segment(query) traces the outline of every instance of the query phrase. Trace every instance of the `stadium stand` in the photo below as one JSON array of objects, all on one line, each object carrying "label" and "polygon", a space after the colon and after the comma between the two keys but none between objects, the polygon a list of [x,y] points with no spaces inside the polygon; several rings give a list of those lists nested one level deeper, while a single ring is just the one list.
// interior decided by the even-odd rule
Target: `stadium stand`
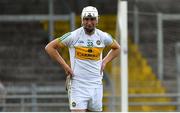
[{"label": "stadium stand", "polygon": [[5,37],[1,39],[1,49],[0,47],[1,53],[1,72],[1,80],[4,81],[31,82],[37,82],[44,81],[42,82],[53,80],[59,80],[63,78],[64,77],[63,75],[59,75],[59,73],[63,73],[63,70],[61,70],[61,67],[52,62],[45,52],[44,48],[47,43],[47,33],[42,29],[40,24],[35,22],[17,23],[7,23],[3,22],[5,23],[1,23],[0,31],[1,37]]},{"label": "stadium stand", "polygon": [[[7,104],[17,104],[16,108],[9,108],[1,111],[34,111],[58,111],[68,111],[68,105],[67,96],[64,87],[65,74],[61,67],[50,59],[47,55],[44,50],[45,45],[48,43],[48,21],[42,21],[40,22],[0,22],[0,35],[1,39],[0,44],[0,79],[3,83],[7,92],[7,96],[20,95],[19,98],[12,99],[12,97],[6,100]],[[157,79],[157,67],[156,63],[157,52],[156,37],[157,33],[156,29],[156,16],[151,17],[149,16],[141,16],[140,23],[141,29],[140,45],[136,45],[132,43],[133,29],[132,30],[133,22],[133,15],[129,13],[129,65],[129,94],[157,94],[162,95],[176,91],[176,86],[174,82],[172,86]],[[48,14],[48,1],[44,0],[31,0],[27,1],[21,0],[0,0],[0,15],[9,14],[17,15],[22,14]],[[165,22],[165,29],[164,33],[166,33],[165,37],[165,59],[166,57],[165,66],[165,80],[172,80],[176,79],[175,64],[175,57],[174,46],[175,42],[180,41],[178,33],[172,31],[178,26],[178,22],[171,23]],[[128,99],[131,104],[129,107],[129,111],[176,111],[176,107],[173,105],[158,106],[152,105],[141,105],[147,102],[153,103],[174,102],[173,98],[165,97],[154,98],[152,97],[132,97]],[[103,1],[99,0],[91,3],[99,7],[100,12],[106,12],[111,14],[108,15],[100,16],[100,22],[98,26],[101,29],[109,33],[115,37],[116,16],[112,14],[116,9],[115,0],[109,3],[108,0]],[[159,10],[166,13],[170,13],[171,10],[167,10],[168,8],[175,12],[178,12],[177,9],[167,6],[171,3],[170,0],[164,0],[164,3],[160,9],[154,8],[154,4],[158,4],[161,0],[157,1],[153,0],[146,3],[142,1],[139,2],[140,11],[152,12],[156,12]],[[113,68],[110,62],[106,68],[106,71],[109,75],[112,71],[112,83],[116,83],[116,96],[119,96],[120,89],[119,86],[119,79],[120,68],[116,64],[120,62],[116,62]],[[35,84],[37,93],[36,96],[46,95],[44,99],[39,99],[36,104],[53,105],[57,107],[44,107],[30,108],[21,106],[22,102],[32,104],[33,84]],[[69,22],[65,21],[57,21],[55,24],[55,31],[53,35],[57,37],[69,31]],[[55,14],[64,14],[69,13],[70,8],[63,7],[59,7],[59,3],[62,6],[66,6],[63,0],[55,0]],[[81,26],[80,18],[78,15],[76,18],[76,27]],[[129,11],[132,12],[133,3],[129,0]],[[104,93],[105,97],[110,95],[109,89],[106,89]],[[83,6],[78,6],[75,12],[79,13]],[[112,100],[108,98],[104,98],[104,103],[108,103]],[[110,111],[110,106],[104,106],[104,111]],[[103,7],[108,4],[114,6],[105,8]],[[68,54],[63,54],[66,59],[68,59]],[[30,99],[22,99],[24,95]],[[87,4],[86,1],[82,1],[83,5]],[[53,97],[54,95],[54,98],[47,99],[48,96]],[[141,102],[144,102],[140,105],[136,105]],[[118,104],[117,106],[118,111],[120,110]],[[77,0],[78,4],[82,0]],[[63,52],[68,50],[59,50]],[[42,87],[43,91],[39,91]],[[58,100],[56,96],[60,96]]]},{"label": "stadium stand", "polygon": [[[51,60],[49,56],[45,53],[44,48],[48,41],[48,33],[44,30],[39,22],[0,22],[0,35],[1,39],[0,44],[0,79],[4,85],[7,92],[7,97],[13,95],[18,95],[29,94],[29,93],[25,93],[17,91],[25,86],[28,86],[24,89],[28,89],[32,84],[36,84],[40,83],[45,84],[51,84],[51,82],[59,82],[62,84],[57,84],[63,88],[64,88],[64,82],[65,76],[64,72],[60,66],[56,63]],[[2,0],[0,3],[0,15],[9,15],[32,14],[48,14],[48,8],[47,10],[48,5],[47,1],[42,0],[36,1],[28,1],[18,0],[12,1],[8,0]],[[18,97],[14,99],[7,99],[5,104],[15,104],[14,101],[19,101]],[[20,111],[18,107],[16,109],[13,107],[8,107],[2,111]],[[55,111],[66,111],[60,107],[57,109],[54,108]],[[32,110],[27,108],[23,111],[30,111]],[[66,93],[65,91],[59,93],[59,95]],[[44,109],[39,109],[39,111],[48,111]],[[12,86],[13,86],[18,90],[13,90]],[[52,98],[49,102],[55,102]],[[49,112],[54,110],[49,108]],[[63,102],[63,98],[59,101]],[[33,91],[29,91],[31,95],[32,92]],[[40,95],[45,94],[44,92]],[[48,101],[46,100],[44,99],[44,101]],[[53,95],[53,90],[52,93]],[[67,104],[67,99],[66,102]]]},{"label": "stadium stand", "polygon": [[[129,39],[128,47],[129,49],[128,53],[129,79],[129,94],[163,94],[168,93],[167,89],[162,85],[162,82],[157,79],[157,77],[153,71],[151,66],[149,65],[148,61],[141,51],[137,45],[133,44],[130,38]],[[173,106],[154,106],[142,105],[140,106],[129,106],[129,111],[175,111],[176,109],[176,107],[172,105]],[[112,23],[116,23],[116,16],[105,16],[101,18],[108,18],[103,24],[104,26],[103,26],[104,32],[105,31],[110,32],[115,38],[115,32],[113,33],[110,31],[115,31],[115,24]],[[157,98],[147,98],[140,97],[136,98],[130,98],[129,100],[130,104],[132,102],[171,102],[174,101],[170,98],[161,98],[163,97]],[[111,76],[113,75],[113,79],[115,83],[118,83],[116,87],[116,93],[117,95],[120,91],[119,90],[119,78],[120,80],[118,73],[120,73],[120,68],[118,65],[118,63],[115,63],[117,64],[113,66],[115,67],[111,67],[109,64],[108,68],[112,68],[107,70],[111,70],[113,72]],[[105,23],[109,23],[106,21],[108,21],[113,24],[111,25]],[[110,25],[110,29],[108,29],[109,27]],[[143,52],[145,52],[145,48],[144,50]],[[108,27],[104,27],[105,26],[107,26]],[[119,61],[114,61],[117,62]]]}]

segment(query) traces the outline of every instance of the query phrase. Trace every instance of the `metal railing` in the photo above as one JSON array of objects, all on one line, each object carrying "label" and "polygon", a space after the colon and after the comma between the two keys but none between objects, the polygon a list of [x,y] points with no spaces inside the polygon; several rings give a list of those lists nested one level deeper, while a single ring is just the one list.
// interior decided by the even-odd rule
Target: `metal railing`
[{"label": "metal railing", "polygon": [[53,38],[54,30],[54,21],[61,20],[65,21],[65,20],[69,21],[70,25],[70,29],[71,31],[75,30],[75,14],[74,12],[70,12],[69,14],[58,15],[54,14],[54,0],[48,0],[48,6],[49,14],[45,14],[43,15],[39,14],[23,15],[0,15],[0,22],[20,22],[35,21],[41,21],[48,20],[49,26],[48,24],[49,39],[50,41],[53,40],[54,36]]},{"label": "metal railing", "polygon": [[[18,100],[20,101],[14,102],[9,102],[1,103],[0,106],[4,108],[3,112],[4,111],[8,111],[8,108],[19,108],[19,111],[25,111],[26,108],[29,107],[31,108],[31,111],[42,111],[37,108],[42,107],[50,107],[48,108],[57,107],[64,107],[68,108],[68,101],[64,102],[60,101],[68,98],[66,94],[41,94],[35,95],[31,94],[27,94],[19,95],[15,94],[13,95],[7,95],[0,99],[10,100],[14,100],[13,99]],[[179,106],[180,104],[180,103],[176,101],[172,101],[170,102],[129,102],[129,106]],[[129,99],[132,98],[165,98],[167,97],[176,98],[180,97],[180,94],[131,94],[129,95]],[[118,99],[121,97],[119,96],[114,97],[108,96],[104,96],[104,98],[109,99],[114,99],[112,98]],[[59,102],[54,102],[46,101],[40,102],[41,99],[45,99],[48,100],[53,99],[57,101]],[[105,106],[109,106],[109,104],[110,103],[106,102],[102,104]],[[111,104],[111,106],[120,106],[119,103],[115,103],[117,104]],[[31,101],[26,101],[29,100]],[[37,101],[32,101],[35,100]]]},{"label": "metal railing", "polygon": [[[3,108],[2,111],[30,111],[46,111],[44,108],[51,110],[60,111],[69,111],[68,97],[64,87],[63,88],[64,83],[52,83],[54,84],[39,85],[35,84],[27,85],[20,84],[22,85],[15,85],[13,86],[12,84],[6,85],[6,92],[7,92],[5,96],[0,95],[0,100],[5,100],[0,103],[0,108]],[[165,94],[129,94],[128,99],[129,97],[129,106],[172,106],[176,107],[180,106],[180,102],[178,102],[178,98],[180,98],[180,93],[167,93]],[[104,99],[109,101],[107,101],[103,102],[104,107],[108,107],[109,111],[118,111],[120,110],[116,107],[120,108],[120,104],[119,99],[120,101],[120,96],[104,95]],[[144,98],[148,99],[157,98],[170,98],[171,101],[162,102],[144,101],[138,101],[140,102],[133,101],[132,103],[131,99],[135,99],[137,98]],[[57,109],[52,109],[54,108],[59,108]],[[117,102],[112,102],[112,101],[116,101]],[[116,108],[116,109],[111,109],[112,108]]]}]

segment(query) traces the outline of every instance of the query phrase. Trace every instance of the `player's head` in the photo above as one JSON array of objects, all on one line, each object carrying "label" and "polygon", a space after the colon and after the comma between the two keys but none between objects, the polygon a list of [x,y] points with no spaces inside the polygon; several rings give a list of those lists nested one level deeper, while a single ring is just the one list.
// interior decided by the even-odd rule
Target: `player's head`
[{"label": "player's head", "polygon": [[99,17],[98,13],[98,9],[97,11],[96,7],[90,6],[86,6],[88,7],[84,7],[81,14],[81,18],[83,21],[83,18],[88,17],[96,18],[97,22],[98,20],[98,15]]},{"label": "player's head", "polygon": [[93,32],[98,22],[98,15],[99,17],[97,9],[95,7],[91,6],[86,6],[88,7],[83,8],[81,15],[82,26],[83,26],[86,31],[86,32],[90,33]]}]

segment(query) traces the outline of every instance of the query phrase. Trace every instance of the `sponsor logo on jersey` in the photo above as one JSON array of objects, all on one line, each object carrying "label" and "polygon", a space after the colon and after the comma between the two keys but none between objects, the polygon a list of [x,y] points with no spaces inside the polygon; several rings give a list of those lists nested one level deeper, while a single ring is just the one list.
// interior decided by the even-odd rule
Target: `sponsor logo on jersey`
[{"label": "sponsor logo on jersey", "polygon": [[81,60],[93,60],[97,61],[101,59],[100,58],[103,48],[99,48],[95,47],[91,48],[79,46],[78,46],[76,47],[75,48],[75,57]]},{"label": "sponsor logo on jersey", "polygon": [[92,53],[92,49],[88,49],[88,52],[91,53]]}]

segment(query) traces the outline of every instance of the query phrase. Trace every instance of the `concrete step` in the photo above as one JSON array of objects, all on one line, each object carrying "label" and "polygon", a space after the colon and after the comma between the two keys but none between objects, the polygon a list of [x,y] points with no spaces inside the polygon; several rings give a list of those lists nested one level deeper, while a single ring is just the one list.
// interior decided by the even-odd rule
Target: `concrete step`
[{"label": "concrete step", "polygon": [[171,79],[162,81],[162,85],[166,87],[167,88],[167,92],[172,93],[178,93],[178,89],[179,89],[177,85],[178,85],[178,82],[177,77],[176,79],[170,80]]},{"label": "concrete step", "polygon": [[45,57],[43,56],[48,54],[46,53],[45,52],[45,45],[28,45],[30,46],[24,45],[18,45],[16,46],[12,45],[10,46],[0,46],[0,59],[11,59],[26,58],[24,59],[29,58],[36,58]]},{"label": "concrete step", "polygon": [[28,83],[35,82],[41,82],[56,81],[65,80],[66,75],[65,74],[64,72],[60,71],[58,72],[60,73],[54,73],[54,71],[51,73],[31,73],[33,74],[29,73],[15,73],[11,72],[13,73],[7,72],[8,73],[3,72],[5,73],[0,73],[1,77],[0,78],[2,81],[21,82],[30,82]]},{"label": "concrete step", "polygon": [[[45,95],[48,97],[52,97],[52,98],[39,98],[37,99],[37,103],[49,104],[51,106],[51,104],[56,103],[60,103],[55,106],[51,107],[37,107],[38,108],[37,111],[41,111],[45,112],[50,111],[67,111],[69,110],[68,105],[67,93],[65,90],[64,86],[65,80],[61,81],[54,82],[50,81],[44,82],[31,82],[33,83],[27,82],[5,82],[4,84],[6,88],[7,94],[9,96],[13,96],[17,95],[18,97],[14,98],[15,99],[6,99],[6,104],[18,104],[22,101],[20,99],[23,96],[30,96],[32,95],[32,91],[36,91],[38,96],[42,96],[44,97]],[[14,108],[7,108],[6,111],[12,111],[12,110],[16,111],[20,111],[22,110],[20,106],[18,106],[13,109]],[[32,101],[30,97],[29,99],[25,99],[24,103],[30,103],[30,105]],[[24,111],[32,111],[32,108],[30,107],[24,107]],[[56,96],[62,96],[62,98],[56,98]],[[36,87],[33,87],[34,86]]]},{"label": "concrete step", "polygon": [[[175,48],[174,43],[165,43],[164,46],[164,78],[168,80],[169,79],[175,79],[176,75],[176,68],[177,62],[175,56],[176,56],[175,53]],[[151,66],[156,74],[157,74],[157,65],[158,67],[157,63],[158,65],[157,58],[157,45],[154,43],[143,43],[145,44],[141,44],[140,49],[140,50],[145,58],[147,58],[148,62]]]},{"label": "concrete step", "polygon": [[36,59],[0,59],[0,63],[1,67],[9,67],[24,66],[24,67],[27,66],[35,66],[35,67],[40,65],[41,66],[57,66],[57,63],[49,58],[47,57],[48,58],[44,57],[46,58]]}]

